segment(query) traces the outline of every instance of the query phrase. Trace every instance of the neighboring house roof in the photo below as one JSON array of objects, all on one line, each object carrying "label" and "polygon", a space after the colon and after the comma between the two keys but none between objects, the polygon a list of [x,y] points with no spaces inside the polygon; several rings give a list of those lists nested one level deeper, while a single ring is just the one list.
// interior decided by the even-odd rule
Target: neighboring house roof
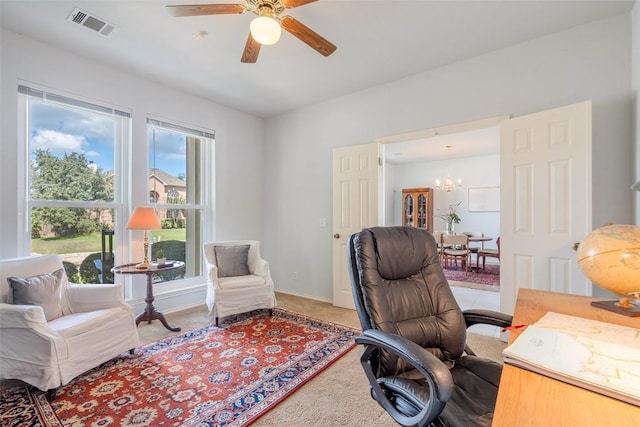
[{"label": "neighboring house roof", "polygon": [[154,177],[160,181],[166,186],[180,187],[185,188],[186,186],[186,182],[160,169],[154,168],[149,168],[149,178]]}]

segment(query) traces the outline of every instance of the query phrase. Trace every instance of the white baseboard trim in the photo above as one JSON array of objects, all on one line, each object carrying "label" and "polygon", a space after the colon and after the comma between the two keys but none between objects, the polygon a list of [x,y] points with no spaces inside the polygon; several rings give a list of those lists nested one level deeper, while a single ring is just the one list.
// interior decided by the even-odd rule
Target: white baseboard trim
[{"label": "white baseboard trim", "polygon": [[[169,313],[188,309],[199,306],[203,306],[203,310],[207,310],[206,305],[206,284],[200,284],[195,286],[154,294],[154,300],[153,304],[157,310],[162,313]],[[333,300],[277,289],[275,289],[275,292],[332,304]],[[134,307],[134,313],[138,314],[144,311],[146,304],[143,297],[131,299],[126,302]]]},{"label": "white baseboard trim", "polygon": [[[164,313],[169,313],[183,310],[199,306],[205,306],[206,290],[206,284],[200,284],[195,286],[154,294],[154,300],[153,304],[158,311]],[[127,301],[127,303],[133,306],[136,314],[143,312],[146,306],[145,298],[136,298]]]},{"label": "white baseboard trim", "polygon": [[332,305],[333,301],[334,300],[329,299],[321,298],[315,296],[311,296],[303,294],[288,291],[279,289],[275,289],[275,292],[294,296],[298,297],[305,298],[322,302],[331,303]]}]

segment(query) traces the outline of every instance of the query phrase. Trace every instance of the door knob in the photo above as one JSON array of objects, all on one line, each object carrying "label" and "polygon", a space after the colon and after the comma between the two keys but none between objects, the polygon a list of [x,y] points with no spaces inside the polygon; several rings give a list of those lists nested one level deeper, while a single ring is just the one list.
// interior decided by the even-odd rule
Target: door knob
[{"label": "door knob", "polygon": [[337,233],[332,236],[336,239],[339,239],[340,238],[340,234],[338,233]]}]

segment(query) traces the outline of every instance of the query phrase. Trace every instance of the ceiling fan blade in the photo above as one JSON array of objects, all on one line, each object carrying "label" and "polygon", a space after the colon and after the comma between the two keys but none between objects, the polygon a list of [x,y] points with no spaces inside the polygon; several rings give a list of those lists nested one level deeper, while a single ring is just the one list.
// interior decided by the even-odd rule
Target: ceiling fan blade
[{"label": "ceiling fan blade", "polygon": [[241,63],[256,63],[261,46],[252,36],[250,32],[241,58]]},{"label": "ceiling fan blade", "polygon": [[282,5],[286,8],[293,8],[317,1],[318,0],[281,0]]},{"label": "ceiling fan blade", "polygon": [[238,4],[198,4],[194,5],[171,5],[165,6],[170,14],[175,17],[195,16],[204,15],[229,14],[241,14],[246,10],[244,5]]},{"label": "ceiling fan blade", "polygon": [[291,16],[285,16],[281,18],[281,24],[284,29],[311,47],[324,56],[329,56],[336,50],[336,46]]}]

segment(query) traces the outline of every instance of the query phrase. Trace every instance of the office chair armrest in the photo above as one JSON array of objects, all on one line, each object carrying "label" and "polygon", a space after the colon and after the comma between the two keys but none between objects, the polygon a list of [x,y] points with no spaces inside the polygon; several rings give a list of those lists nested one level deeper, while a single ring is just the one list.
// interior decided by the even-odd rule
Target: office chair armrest
[{"label": "office chair armrest", "polygon": [[[401,336],[377,330],[370,329],[363,332],[361,336],[355,338],[356,344],[363,344],[365,348],[361,356],[361,363],[369,381],[374,399],[388,412],[395,421],[404,426],[419,426],[428,425],[438,417],[453,392],[454,386],[451,374],[447,366],[434,355],[415,343]],[[374,370],[374,365],[369,360],[378,349],[383,349],[405,360],[419,371],[425,379],[429,389],[427,403],[415,395],[413,388],[409,387],[402,390],[404,399],[414,402],[414,406],[419,406],[418,402],[425,404],[414,416],[407,415],[406,410],[401,411],[397,409],[396,403],[399,390],[383,390]],[[393,398],[393,392],[398,393]]]},{"label": "office chair armrest", "polygon": [[467,328],[476,324],[487,324],[503,328],[511,326],[513,316],[491,310],[473,309],[463,310],[463,314]]}]

